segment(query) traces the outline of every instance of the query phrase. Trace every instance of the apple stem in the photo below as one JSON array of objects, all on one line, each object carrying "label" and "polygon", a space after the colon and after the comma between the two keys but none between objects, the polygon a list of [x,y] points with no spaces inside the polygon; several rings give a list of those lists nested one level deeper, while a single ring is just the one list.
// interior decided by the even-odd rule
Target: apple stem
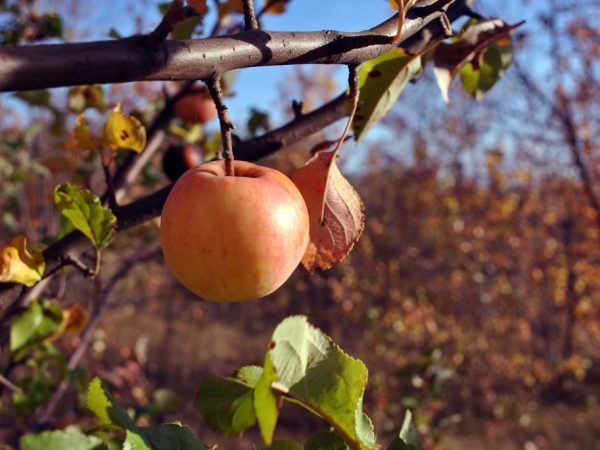
[{"label": "apple stem", "polygon": [[227,176],[235,176],[234,159],[233,146],[232,131],[235,127],[229,116],[228,109],[225,103],[223,92],[221,86],[221,75],[217,73],[206,81],[207,85],[216,107],[220,124],[223,147],[223,154],[225,161],[225,170]]},{"label": "apple stem", "polygon": [[344,130],[335,147],[334,152],[338,151],[345,140],[348,132],[351,126],[358,107],[358,104],[360,93],[358,71],[358,66],[354,65],[349,65],[348,68],[349,72],[348,76],[349,92],[349,97],[352,104],[352,108],[349,117],[348,121]]}]

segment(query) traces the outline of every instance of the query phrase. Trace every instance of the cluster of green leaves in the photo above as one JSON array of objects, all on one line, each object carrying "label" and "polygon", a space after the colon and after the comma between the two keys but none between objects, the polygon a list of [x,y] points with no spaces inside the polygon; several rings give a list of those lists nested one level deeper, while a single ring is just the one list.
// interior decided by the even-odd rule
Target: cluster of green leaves
[{"label": "cluster of green leaves", "polygon": [[[305,317],[295,316],[284,320],[275,330],[267,350],[263,366],[245,366],[229,377],[212,376],[205,380],[200,387],[194,405],[211,426],[227,436],[238,436],[251,427],[258,426],[265,444],[264,450],[370,450],[378,448],[375,433],[370,419],[363,411],[362,400],[367,380],[367,370],[363,363],[347,355],[326,335],[308,323]],[[66,442],[72,450],[106,450],[115,445],[128,449],[153,450],[209,450],[188,428],[177,422],[148,427],[139,426],[116,400],[97,377],[88,386],[85,405],[97,416],[98,424],[87,434],[76,428],[23,436],[21,440],[22,447],[27,450],[36,450]],[[287,402],[300,406],[325,420],[331,427],[331,431],[315,433],[304,444],[294,440],[275,440],[274,435],[282,402]],[[26,325],[39,316],[40,325],[44,320],[37,306],[19,318],[15,327],[15,345],[21,346],[33,339],[48,335],[49,325],[38,326],[34,332],[25,332]],[[388,450],[421,450],[420,439],[408,411],[398,437],[389,445]],[[124,433],[124,442],[120,444],[105,433],[116,432]]]},{"label": "cluster of green leaves", "polygon": [[466,23],[462,30],[447,43],[437,41],[415,55],[401,48],[395,48],[361,65],[359,69],[359,83],[361,95],[352,125],[355,139],[360,140],[367,131],[384,117],[393,107],[410,80],[419,75],[428,61],[433,60],[435,74],[444,99],[448,102],[448,91],[453,77],[459,72],[463,89],[478,100],[495,85],[512,63],[513,48],[511,41],[511,32],[517,27],[508,25],[500,20],[480,20],[472,19]]}]

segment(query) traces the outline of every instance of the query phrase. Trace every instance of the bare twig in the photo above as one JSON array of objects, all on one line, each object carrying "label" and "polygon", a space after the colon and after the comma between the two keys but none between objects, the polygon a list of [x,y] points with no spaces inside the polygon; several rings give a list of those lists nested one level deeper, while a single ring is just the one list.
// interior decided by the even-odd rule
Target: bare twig
[{"label": "bare twig", "polygon": [[78,270],[87,278],[91,278],[96,275],[96,271],[83,262],[78,256],[72,253],[69,253],[62,256],[62,262],[66,265],[70,265],[74,267]]},{"label": "bare twig", "polygon": [[185,6],[183,0],[173,0],[158,26],[155,30],[148,34],[147,41],[150,46],[155,46],[163,42],[178,24],[187,19],[197,14],[193,8]]},{"label": "bare twig", "polygon": [[352,106],[350,114],[346,125],[341,136],[338,141],[334,150],[334,153],[338,151],[341,147],[341,146],[345,141],[346,136],[352,124],[355,115],[357,110],[360,92],[359,87],[358,66],[348,66],[349,74],[348,73],[349,96]]},{"label": "bare twig", "polygon": [[246,31],[255,30],[259,28],[257,19],[254,8],[253,0],[242,0],[243,7],[245,23],[245,27],[244,27]]},{"label": "bare twig", "polygon": [[216,107],[220,124],[223,147],[223,154],[225,161],[226,176],[235,176],[232,131],[235,127],[230,118],[220,83],[221,78],[220,74],[216,74],[207,80],[205,80]]},{"label": "bare twig", "polygon": [[104,175],[107,188],[106,195],[106,199],[111,210],[115,213],[118,211],[119,207],[116,196],[116,192],[115,188],[112,174],[110,172],[110,159],[106,160],[103,151],[102,153],[102,167]]},{"label": "bare twig", "polygon": [[[73,371],[77,366],[87,350],[92,340],[93,334],[109,304],[110,297],[118,282],[125,278],[134,267],[141,263],[149,261],[160,254],[160,247],[155,246],[149,251],[141,255],[138,254],[124,261],[119,269],[106,283],[100,292],[97,302],[81,338],[79,345],[70,357],[66,368],[68,372]],[[48,422],[52,414],[67,391],[69,386],[69,379],[63,379],[40,416],[38,421],[38,425],[42,425]]]},{"label": "bare twig", "polygon": [[9,380],[7,378],[0,374],[0,384],[4,386],[13,392],[18,393],[22,393],[23,391],[20,387],[14,384]]}]

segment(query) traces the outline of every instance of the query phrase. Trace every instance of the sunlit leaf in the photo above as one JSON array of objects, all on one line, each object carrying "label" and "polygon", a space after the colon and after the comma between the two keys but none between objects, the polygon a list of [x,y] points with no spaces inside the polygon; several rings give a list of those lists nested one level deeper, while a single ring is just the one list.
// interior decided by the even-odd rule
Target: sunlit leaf
[{"label": "sunlit leaf", "polygon": [[411,411],[408,410],[405,414],[404,420],[398,437],[392,442],[388,448],[388,450],[423,450],[419,434],[414,424]]},{"label": "sunlit leaf", "polygon": [[352,123],[355,140],[359,140],[371,127],[382,119],[393,107],[409,81],[422,71],[421,57],[406,53],[403,49],[395,48],[361,65],[358,71],[359,77],[360,96],[356,113]]},{"label": "sunlit leaf", "polygon": [[258,424],[263,440],[267,446],[271,444],[276,426],[279,413],[280,399],[272,389],[272,385],[279,379],[272,362],[271,354],[267,353],[262,374],[254,390],[254,407]]},{"label": "sunlit leaf", "polygon": [[146,130],[140,121],[136,118],[122,113],[118,105],[116,106],[107,119],[104,126],[103,137],[105,144],[115,150],[120,149],[128,149],[139,153],[144,149],[146,142]]},{"label": "sunlit leaf", "polygon": [[56,187],[54,191],[54,200],[57,207],[61,214],[71,222],[76,229],[80,231],[91,240],[97,249],[102,249],[109,245],[114,236],[116,224],[116,218],[109,208],[102,206],[99,198],[87,189],[69,183],[65,183]]},{"label": "sunlit leaf", "polygon": [[335,154],[331,152],[320,152],[314,156],[301,168],[292,173],[291,178],[302,194],[308,209],[310,221],[310,242],[302,261],[303,266],[311,272],[317,269],[327,269],[347,256],[362,234],[364,227],[364,206],[358,194],[347,180],[343,176],[335,164]]},{"label": "sunlit leaf", "polygon": [[510,41],[510,34],[519,24],[511,26],[498,19],[480,21],[472,20],[467,23],[462,33],[451,44],[441,44],[436,48],[434,56],[434,72],[444,100],[449,102],[448,93],[452,79],[460,69],[465,90],[478,99],[492,87],[501,77],[512,62],[512,45]]},{"label": "sunlit leaf", "polygon": [[58,304],[49,301],[39,302],[34,300],[22,314],[17,317],[11,325],[10,332],[10,349],[14,353],[40,342],[56,333],[60,330],[63,320],[63,314],[62,310]]},{"label": "sunlit leaf", "polygon": [[127,414],[122,406],[118,404],[114,398],[99,379],[95,378],[89,385],[86,401],[86,406],[97,416],[100,426],[105,427],[126,430],[126,440],[123,448],[134,450],[167,449],[190,450],[209,450],[194,435],[188,428],[176,423],[163,424],[155,427],[142,427],[137,425]]},{"label": "sunlit leaf", "polygon": [[269,351],[278,379],[277,384],[287,388],[287,396],[323,417],[347,442],[352,443],[353,447],[362,450],[369,450],[377,448],[373,430],[365,427],[366,422],[362,406],[362,400],[367,380],[367,370],[362,362],[347,355],[319,330],[310,325],[304,316],[286,318],[276,329],[272,337]]},{"label": "sunlit leaf", "polygon": [[74,428],[70,428],[63,431],[47,431],[37,434],[28,434],[21,437],[20,444],[22,450],[99,450],[106,450],[107,448],[100,439],[95,436],[89,436]]},{"label": "sunlit leaf", "polygon": [[90,150],[94,151],[99,149],[99,142],[98,138],[91,132],[90,128],[84,113],[80,113],[76,119],[74,133],[75,137],[79,143],[79,147],[84,150]]},{"label": "sunlit leaf", "polygon": [[8,243],[0,245],[0,282],[11,282],[23,284],[27,286],[31,286],[40,280],[45,270],[45,263],[43,253],[35,251],[29,251],[27,248],[27,237],[24,235],[18,235]]}]

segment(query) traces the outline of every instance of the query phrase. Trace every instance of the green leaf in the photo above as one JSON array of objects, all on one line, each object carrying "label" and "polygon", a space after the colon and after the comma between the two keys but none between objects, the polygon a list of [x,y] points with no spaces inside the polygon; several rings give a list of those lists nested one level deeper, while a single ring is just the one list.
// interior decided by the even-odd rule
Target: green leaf
[{"label": "green leaf", "polygon": [[399,435],[389,446],[387,450],[421,450],[423,449],[418,431],[415,426],[412,417],[412,412],[407,409]]},{"label": "green leaf", "polygon": [[47,301],[43,302],[34,301],[30,305],[27,310],[18,317],[11,326],[10,333],[10,348],[13,353],[21,351],[33,345],[42,341],[57,332],[61,327],[63,318],[63,314],[62,310],[58,304]]},{"label": "green leaf", "polygon": [[498,19],[479,21],[474,19],[467,22],[458,37],[451,44],[441,44],[435,49],[434,58],[434,73],[445,102],[449,101],[448,91],[452,80],[456,73],[460,73],[463,85],[466,91],[478,99],[496,83],[512,63],[512,46],[510,38],[511,32],[521,24],[509,25]]},{"label": "green leaf", "polygon": [[195,407],[203,416],[210,426],[227,436],[237,437],[246,429],[256,424],[256,418],[252,404],[252,389],[240,380],[234,377],[223,378],[215,376],[211,376],[204,381],[200,387],[195,402]]},{"label": "green leaf", "polygon": [[[270,446],[265,448],[264,450],[304,450],[304,446],[300,443],[294,440],[279,440],[273,442]],[[333,448],[329,450],[334,450]]]},{"label": "green leaf", "polygon": [[186,40],[191,38],[195,30],[202,22],[202,17],[196,16],[185,20],[177,25],[170,35],[171,39],[178,40]]},{"label": "green leaf", "polygon": [[374,59],[368,61],[361,65],[358,71],[359,78],[360,96],[357,111],[352,124],[355,139],[359,140],[367,130],[384,117],[394,105],[409,81],[422,71],[421,57],[406,53],[403,49],[395,48]]},{"label": "green leaf", "polygon": [[126,435],[126,439],[123,445],[123,450],[153,450],[145,440],[143,436],[134,432],[127,430]]},{"label": "green leaf", "polygon": [[47,90],[37,90],[33,91],[28,91],[12,94],[16,97],[22,100],[32,106],[41,107],[52,109],[50,102],[50,92]]},{"label": "green leaf", "polygon": [[89,384],[86,405],[98,418],[100,426],[126,430],[126,440],[124,444],[124,449],[135,450],[145,450],[160,449],[169,450],[173,449],[182,450],[209,450],[194,435],[188,428],[176,423],[165,424],[154,427],[139,427],[127,414],[123,407],[117,403],[114,398],[97,377]]},{"label": "green leaf", "polygon": [[56,205],[62,216],[70,220],[74,227],[90,239],[95,246],[97,250],[101,250],[110,244],[114,236],[117,220],[111,210],[101,205],[100,199],[94,194],[88,190],[70,183],[65,183],[56,187],[54,191],[54,200]]},{"label": "green leaf", "polygon": [[124,429],[137,430],[138,428],[123,408],[118,403],[104,385],[99,378],[95,377],[89,384],[86,399],[86,407],[97,416],[100,426],[123,428]]},{"label": "green leaf", "polygon": [[287,387],[289,397],[327,420],[346,441],[361,450],[376,449],[376,444],[373,429],[362,410],[362,399],[368,376],[367,370],[362,362],[347,355],[324,334],[319,330],[310,325],[305,317],[295,316],[284,320],[276,329],[273,335],[269,351],[278,379],[277,383]]},{"label": "green leaf", "polygon": [[254,391],[254,407],[259,427],[263,440],[267,445],[271,444],[274,432],[276,427],[279,411],[280,398],[272,389],[272,384],[278,380],[277,375],[273,366],[271,353],[267,353],[265,357],[265,363],[262,375],[257,384]]},{"label": "green leaf", "polygon": [[461,67],[459,73],[464,90],[471,95],[477,100],[481,100],[485,94],[497,83],[512,63],[513,59],[513,46],[508,40],[506,45],[500,45],[496,43],[491,44],[484,52],[478,63],[470,62]]},{"label": "green leaf", "polygon": [[346,443],[336,432],[319,432],[309,438],[305,445],[305,450],[350,450],[349,446]]},{"label": "green leaf", "polygon": [[22,450],[52,450],[56,449],[81,450],[106,450],[106,447],[99,438],[92,436],[88,436],[75,428],[70,428],[63,431],[46,431],[35,435],[29,434],[20,438],[20,445]]}]

